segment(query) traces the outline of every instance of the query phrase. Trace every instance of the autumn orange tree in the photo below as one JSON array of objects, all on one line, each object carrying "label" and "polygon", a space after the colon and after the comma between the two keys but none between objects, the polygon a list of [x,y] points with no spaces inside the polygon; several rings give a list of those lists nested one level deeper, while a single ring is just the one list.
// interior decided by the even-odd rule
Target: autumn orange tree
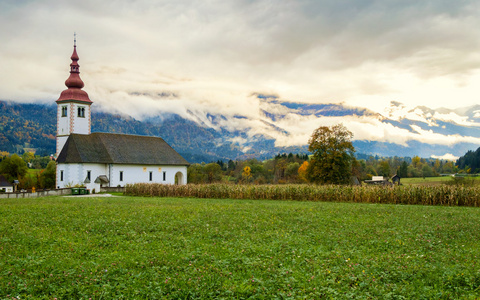
[{"label": "autumn orange tree", "polygon": [[245,166],[242,173],[242,177],[246,183],[247,182],[252,178],[251,171],[251,170],[250,166]]},{"label": "autumn orange tree", "polygon": [[309,164],[308,161],[304,161],[300,167],[299,166],[298,172],[298,176],[302,182],[306,182],[308,181],[307,172]]},{"label": "autumn orange tree", "polygon": [[330,127],[325,126],[321,126],[314,131],[309,141],[309,150],[313,155],[307,170],[307,173],[309,181],[322,184],[346,184],[350,183],[352,174],[352,163],[354,159],[354,154],[355,150],[352,143],[353,134],[342,124],[338,124]]}]

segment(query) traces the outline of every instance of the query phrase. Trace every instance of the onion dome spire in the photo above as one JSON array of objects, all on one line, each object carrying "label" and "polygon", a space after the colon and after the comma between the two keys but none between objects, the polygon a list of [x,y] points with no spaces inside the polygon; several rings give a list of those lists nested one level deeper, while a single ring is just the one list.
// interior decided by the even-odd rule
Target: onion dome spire
[{"label": "onion dome spire", "polygon": [[86,104],[91,104],[92,102],[89,98],[87,93],[85,91],[81,90],[84,86],[84,82],[80,79],[80,72],[79,70],[80,66],[78,63],[79,58],[76,49],[76,36],[75,34],[74,43],[74,48],[73,53],[71,57],[72,62],[70,65],[70,74],[69,78],[65,82],[65,84],[68,89],[64,90],[61,94],[58,100],[56,101],[57,103],[67,101],[83,102]]}]

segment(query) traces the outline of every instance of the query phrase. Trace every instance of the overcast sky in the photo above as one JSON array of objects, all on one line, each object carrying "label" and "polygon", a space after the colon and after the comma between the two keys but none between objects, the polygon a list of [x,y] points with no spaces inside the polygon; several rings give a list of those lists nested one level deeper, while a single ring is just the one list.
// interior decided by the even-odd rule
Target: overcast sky
[{"label": "overcast sky", "polygon": [[381,111],[393,101],[398,101],[409,107],[419,106],[457,108],[478,104],[480,93],[480,1],[447,0],[297,0],[207,0],[197,1],[175,0],[144,1],[124,0],[109,1],[87,0],[78,1],[56,0],[0,0],[0,99],[27,102],[54,102],[65,87],[73,45],[73,33],[77,32],[77,46],[81,75],[91,99],[100,108],[127,113],[138,118],[164,111],[183,113],[188,109],[249,116],[257,114],[257,93],[275,95],[285,101],[312,103],[342,103]]}]

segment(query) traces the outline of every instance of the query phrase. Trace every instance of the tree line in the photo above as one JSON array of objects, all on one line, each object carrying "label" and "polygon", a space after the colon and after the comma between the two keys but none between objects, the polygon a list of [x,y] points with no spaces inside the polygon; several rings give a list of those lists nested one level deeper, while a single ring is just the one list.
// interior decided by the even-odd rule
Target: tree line
[{"label": "tree line", "polygon": [[[193,164],[188,167],[187,177],[188,183],[210,183],[221,182],[267,184],[300,183],[337,184],[347,184],[370,179],[374,176],[390,177],[396,174],[402,178],[411,177],[429,177],[455,173],[459,171],[470,172],[472,168],[480,170],[472,162],[480,162],[480,148],[475,152],[470,151],[455,164],[451,161],[435,159],[427,159],[416,156],[412,158],[394,157],[387,158],[374,156],[354,155],[355,149],[352,144],[353,134],[341,124],[331,126],[322,126],[316,129],[309,140],[309,147],[310,155],[305,154],[281,153],[271,159],[260,161],[256,159],[219,161],[209,163]],[[36,156],[28,152],[24,153],[21,157],[16,154],[10,155],[6,152],[0,152],[0,174],[5,174],[6,178],[11,181],[15,179],[20,180],[20,188],[55,188],[55,162],[48,157]],[[29,171],[29,168],[40,171]]]},{"label": "tree line", "polygon": [[478,150],[473,151],[471,150],[467,152],[464,156],[462,156],[457,160],[456,165],[460,170],[464,170],[465,173],[479,174],[480,172],[480,148],[476,149]]},{"label": "tree line", "polygon": [[[266,184],[299,183],[305,183],[309,182],[306,171],[307,167],[310,163],[310,156],[303,154],[282,153],[269,160],[261,161],[255,159],[232,161],[218,161],[209,163],[193,164],[188,167],[188,183],[207,183],[220,182]],[[356,177],[361,181],[370,179],[374,176],[378,176],[391,177],[396,174],[402,178],[413,177],[430,177],[439,176],[442,174],[453,174],[460,171],[453,161],[416,157],[389,157],[367,156],[360,159],[357,156],[352,163],[352,175]]]},{"label": "tree line", "polygon": [[343,125],[323,126],[314,131],[309,141],[309,147],[310,155],[304,154],[282,153],[269,160],[261,161],[254,159],[231,161],[226,162],[220,160],[215,162],[190,165],[188,169],[188,183],[204,183],[223,182],[265,184],[302,183],[350,184],[353,177],[360,181],[370,179],[374,176],[390,177],[396,174],[402,178],[411,177],[429,177],[457,173],[460,168],[452,161],[416,157],[382,157],[367,155],[354,155],[355,150],[351,142],[353,135]]}]

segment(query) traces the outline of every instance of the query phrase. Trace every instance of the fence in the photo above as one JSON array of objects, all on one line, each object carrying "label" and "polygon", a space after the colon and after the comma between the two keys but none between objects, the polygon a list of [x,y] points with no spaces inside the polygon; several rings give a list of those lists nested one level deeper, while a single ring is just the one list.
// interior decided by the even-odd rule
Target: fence
[{"label": "fence", "polygon": [[30,192],[26,192],[4,193],[0,193],[0,199],[11,198],[32,198],[49,196],[70,195],[71,193],[71,188],[63,188],[65,189],[48,190],[38,191],[34,193]]}]

